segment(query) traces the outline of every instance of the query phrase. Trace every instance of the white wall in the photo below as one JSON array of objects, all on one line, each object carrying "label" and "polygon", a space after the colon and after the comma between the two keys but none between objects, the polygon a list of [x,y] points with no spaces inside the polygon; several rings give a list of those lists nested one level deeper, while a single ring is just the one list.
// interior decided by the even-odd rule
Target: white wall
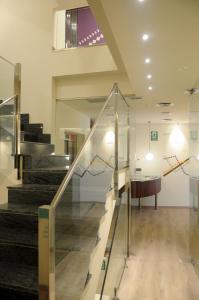
[{"label": "white wall", "polygon": [[[148,132],[148,123],[145,124],[136,124],[135,129],[132,128],[132,132],[134,137],[131,142],[131,149],[136,152],[136,161],[133,156],[131,169],[132,175],[135,174],[135,168],[142,168],[142,175],[155,175],[162,176],[166,171],[170,169],[170,166],[164,158],[165,157],[176,155],[180,161],[189,157],[189,128],[187,124],[181,125],[179,127],[182,131],[184,135],[184,144],[180,147],[177,148],[170,143],[170,136],[175,125],[159,124],[151,124],[151,130],[157,130],[159,135],[159,140],[157,141],[151,142],[151,151],[154,155],[154,161],[147,161],[145,156],[148,151],[149,136]],[[162,189],[158,197],[158,204],[164,206],[189,206],[189,176],[185,175],[179,168],[176,171],[162,178]],[[154,205],[154,197],[142,199],[142,205]],[[173,166],[177,163],[175,159],[168,160]],[[186,172],[189,172],[189,163],[184,167]]]}]

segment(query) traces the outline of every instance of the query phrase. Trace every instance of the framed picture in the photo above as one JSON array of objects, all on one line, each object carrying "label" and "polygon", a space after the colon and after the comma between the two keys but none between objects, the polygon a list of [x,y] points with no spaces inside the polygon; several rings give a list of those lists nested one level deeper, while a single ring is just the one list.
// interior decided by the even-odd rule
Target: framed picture
[{"label": "framed picture", "polygon": [[151,131],[151,141],[158,141],[158,131]]}]

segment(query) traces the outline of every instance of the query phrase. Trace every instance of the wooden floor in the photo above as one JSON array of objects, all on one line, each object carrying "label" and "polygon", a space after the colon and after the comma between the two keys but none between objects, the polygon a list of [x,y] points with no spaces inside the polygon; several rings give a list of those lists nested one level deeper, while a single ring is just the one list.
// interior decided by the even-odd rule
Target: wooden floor
[{"label": "wooden floor", "polygon": [[120,300],[199,300],[199,280],[190,261],[190,249],[189,245],[190,227],[190,214],[188,209],[174,208],[161,208],[157,211],[147,208],[140,211],[133,211],[133,239],[132,256],[128,263],[128,267],[125,271],[122,281],[119,293]]}]

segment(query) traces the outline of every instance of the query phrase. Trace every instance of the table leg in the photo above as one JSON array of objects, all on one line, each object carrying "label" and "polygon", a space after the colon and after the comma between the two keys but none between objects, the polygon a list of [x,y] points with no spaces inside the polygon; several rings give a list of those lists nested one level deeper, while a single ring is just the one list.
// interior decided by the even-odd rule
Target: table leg
[{"label": "table leg", "polygon": [[157,194],[155,194],[155,208],[157,211]]},{"label": "table leg", "polygon": [[139,209],[141,209],[141,198],[139,198]]}]

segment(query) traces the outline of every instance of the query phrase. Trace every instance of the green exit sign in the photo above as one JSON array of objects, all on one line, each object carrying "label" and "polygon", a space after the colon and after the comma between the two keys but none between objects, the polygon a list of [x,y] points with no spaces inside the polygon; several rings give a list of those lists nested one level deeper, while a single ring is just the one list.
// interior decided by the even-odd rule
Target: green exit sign
[{"label": "green exit sign", "polygon": [[158,131],[151,131],[151,141],[158,141]]}]

